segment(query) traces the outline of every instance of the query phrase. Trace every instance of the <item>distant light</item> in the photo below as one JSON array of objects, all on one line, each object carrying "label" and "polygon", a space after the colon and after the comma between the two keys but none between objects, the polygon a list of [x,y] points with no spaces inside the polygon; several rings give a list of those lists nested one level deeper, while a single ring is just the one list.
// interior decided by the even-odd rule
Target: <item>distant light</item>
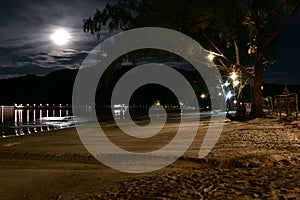
[{"label": "distant light", "polygon": [[234,100],[233,103],[236,104],[237,102],[237,100]]},{"label": "distant light", "polygon": [[158,99],[155,103],[155,105],[160,106],[161,105],[159,100]]},{"label": "distant light", "polygon": [[205,94],[201,94],[200,98],[201,97],[203,99],[206,97]]},{"label": "distant light", "polygon": [[222,93],[220,92],[217,94],[220,96],[222,96]]},{"label": "distant light", "polygon": [[232,80],[236,80],[236,79],[238,76],[234,71],[230,76],[230,77]]},{"label": "distant light", "polygon": [[216,57],[211,53],[209,53],[208,58],[208,60],[213,61],[213,59]]},{"label": "distant light", "polygon": [[120,115],[121,111],[122,110],[116,109],[118,110],[114,110],[114,114],[119,115]]},{"label": "distant light", "polygon": [[121,104],[115,104],[114,103],[113,108],[122,108],[124,106]]}]

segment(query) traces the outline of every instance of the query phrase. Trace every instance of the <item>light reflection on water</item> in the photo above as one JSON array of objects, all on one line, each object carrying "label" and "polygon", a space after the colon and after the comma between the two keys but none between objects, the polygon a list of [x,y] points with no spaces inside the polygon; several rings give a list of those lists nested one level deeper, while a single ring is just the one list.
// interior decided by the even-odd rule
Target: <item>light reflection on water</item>
[{"label": "light reflection on water", "polygon": [[[65,128],[74,127],[75,123],[87,122],[82,118],[72,116],[72,107],[68,106],[62,106],[61,105],[56,107],[52,106],[26,107],[4,106],[0,106],[0,116],[1,120],[0,129],[0,138],[10,136],[17,136],[53,130]],[[132,115],[137,114],[138,118],[143,118],[150,113],[144,111],[149,110],[149,106],[127,106],[124,104],[117,104],[109,108],[114,119],[119,120],[128,119],[129,115]],[[198,112],[195,108],[191,107],[180,107],[182,108],[176,106],[172,107],[163,107],[172,112],[177,113],[178,109],[185,113],[190,113],[189,118],[194,119],[194,114]],[[152,113],[154,117],[160,117],[161,111],[161,107],[153,105],[152,109]],[[79,108],[83,113],[87,113],[91,112],[92,106],[84,106]],[[210,113],[206,114],[202,112],[201,117],[209,117]],[[176,120],[181,115],[174,115]],[[104,121],[106,118],[104,113],[104,115]],[[130,114],[129,113],[129,109],[131,110]]]},{"label": "light reflection on water", "polygon": [[[72,116],[70,117],[72,113],[71,108],[67,107],[52,107],[46,108],[48,107],[31,108],[33,107],[16,108],[13,106],[1,106],[0,109],[1,110],[0,115],[1,119],[0,130],[0,136],[3,137],[14,135],[18,136],[21,135],[34,133],[41,132],[70,127],[74,125]],[[57,119],[53,121],[50,119]]]}]

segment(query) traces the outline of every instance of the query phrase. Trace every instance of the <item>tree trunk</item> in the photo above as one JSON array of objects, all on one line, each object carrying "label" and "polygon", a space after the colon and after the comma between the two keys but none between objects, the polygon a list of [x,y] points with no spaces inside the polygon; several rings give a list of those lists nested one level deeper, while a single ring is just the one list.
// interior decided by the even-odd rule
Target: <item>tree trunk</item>
[{"label": "tree trunk", "polygon": [[255,60],[255,64],[253,81],[252,86],[253,84],[252,95],[251,110],[250,114],[252,118],[264,117],[264,113],[262,107],[262,91],[261,87],[262,83],[263,63],[263,58],[264,46],[262,42],[261,34],[261,30],[260,15],[257,9],[255,8],[254,3],[252,0],[250,0],[251,12],[254,23],[254,36],[256,49]]},{"label": "tree trunk", "polygon": [[262,80],[261,76],[263,71],[263,55],[260,51],[261,49],[258,45],[256,57],[255,72],[255,77],[254,77],[252,85],[253,85],[252,98],[251,108],[251,112],[250,114],[252,118],[263,117],[264,115],[264,113],[262,107],[262,89],[261,91]]},{"label": "tree trunk", "polygon": [[252,97],[251,110],[251,114],[250,112],[251,117],[255,118],[259,117],[263,117],[264,115],[264,113],[262,107],[262,99],[261,82],[261,77],[256,76],[253,81],[253,88]]}]

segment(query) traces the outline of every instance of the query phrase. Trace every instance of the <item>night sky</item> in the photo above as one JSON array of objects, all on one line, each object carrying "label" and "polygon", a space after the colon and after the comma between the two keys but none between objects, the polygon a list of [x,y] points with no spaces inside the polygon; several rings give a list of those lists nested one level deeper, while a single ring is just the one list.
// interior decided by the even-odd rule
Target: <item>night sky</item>
[{"label": "night sky", "polygon": [[[82,20],[93,14],[97,8],[101,8],[105,6],[107,2],[96,0],[83,1],[79,0],[68,1],[58,0],[43,1],[37,0],[24,1],[22,0],[1,1],[0,14],[0,20],[2,28],[0,30],[0,77],[6,77],[17,76],[27,74],[32,74],[43,75],[55,70],[65,68],[78,68],[85,57],[99,42],[96,37],[83,32],[82,27]],[[56,30],[61,28],[69,32],[71,37],[66,45],[60,46],[56,45],[50,38],[53,33]]]},{"label": "night sky", "polygon": [[[65,68],[78,68],[85,57],[99,42],[96,37],[83,32],[82,27],[82,19],[92,16],[97,8],[102,9],[109,0],[91,0],[87,1],[79,0],[68,1],[64,0],[51,0],[47,1],[35,0],[11,0],[1,2],[0,13],[0,21],[1,25],[0,34],[0,78],[14,77],[27,74],[45,75],[52,71]],[[269,73],[264,76],[264,82],[272,83],[291,84],[300,84],[299,48],[300,42],[300,11],[284,31],[281,45],[278,50],[282,52],[282,55]],[[62,28],[69,32],[71,37],[68,43],[62,46],[56,45],[49,37],[59,28]],[[107,31],[102,34],[106,37],[110,34]]]},{"label": "night sky", "polygon": [[282,34],[282,41],[277,50],[281,53],[281,57],[277,58],[277,63],[274,64],[269,72],[263,76],[265,82],[271,83],[290,84],[300,84],[300,59],[299,61],[300,53],[300,9],[294,17],[288,26],[283,30]]}]

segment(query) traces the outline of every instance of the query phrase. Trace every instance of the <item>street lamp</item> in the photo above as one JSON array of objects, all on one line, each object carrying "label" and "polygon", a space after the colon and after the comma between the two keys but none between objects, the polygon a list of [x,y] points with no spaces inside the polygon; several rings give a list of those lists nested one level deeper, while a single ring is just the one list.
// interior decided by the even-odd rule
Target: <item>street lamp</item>
[{"label": "street lamp", "polygon": [[207,57],[209,61],[213,61],[213,60],[215,57],[216,56],[211,53],[209,53],[208,57]]},{"label": "street lamp", "polygon": [[230,77],[234,82],[238,76],[234,71],[230,76]]}]

